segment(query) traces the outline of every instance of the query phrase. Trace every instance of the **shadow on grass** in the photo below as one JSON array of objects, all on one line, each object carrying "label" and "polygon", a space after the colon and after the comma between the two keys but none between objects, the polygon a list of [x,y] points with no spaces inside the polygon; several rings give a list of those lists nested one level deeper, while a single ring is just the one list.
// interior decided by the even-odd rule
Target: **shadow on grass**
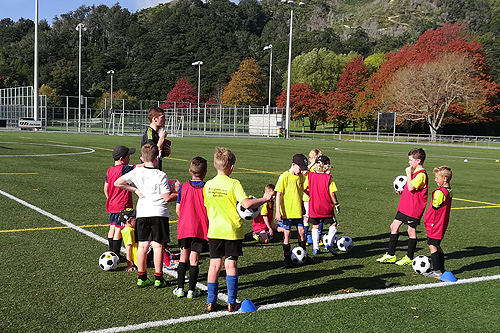
[{"label": "shadow on grass", "polygon": [[462,250],[449,253],[446,254],[446,258],[449,259],[460,259],[466,257],[473,257],[492,254],[496,254],[500,253],[500,247],[493,247],[477,246],[473,246],[471,247],[466,247],[466,248]]},{"label": "shadow on grass", "polygon": [[477,262],[469,265],[464,266],[459,269],[453,271],[454,274],[459,274],[464,272],[483,269],[488,268],[496,267],[500,266],[500,259],[492,259],[494,260],[489,260]]},{"label": "shadow on grass", "polygon": [[[364,290],[383,289],[395,286],[400,284],[391,284],[387,285],[386,279],[398,277],[406,275],[402,273],[390,273],[376,276],[366,277],[352,277],[337,279],[333,278],[323,283],[316,285],[310,285],[259,298],[253,299],[254,304],[259,305],[278,302],[291,301],[304,297],[308,298],[326,294],[334,294],[343,289],[359,289]],[[363,266],[356,265],[342,267],[332,270],[327,270],[291,273],[294,270],[288,270],[282,274],[273,275],[263,280],[259,280],[240,285],[240,289],[256,287],[272,287],[280,284],[285,285],[291,285],[309,280],[326,276],[330,276],[334,277],[341,274],[346,270],[351,270],[358,269]]]}]

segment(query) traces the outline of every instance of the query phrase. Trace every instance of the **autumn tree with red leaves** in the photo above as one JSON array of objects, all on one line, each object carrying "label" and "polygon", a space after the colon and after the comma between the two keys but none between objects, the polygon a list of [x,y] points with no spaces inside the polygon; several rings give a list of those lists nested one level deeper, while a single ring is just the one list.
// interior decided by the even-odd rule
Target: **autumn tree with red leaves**
[{"label": "autumn tree with red leaves", "polygon": [[[486,65],[484,51],[482,45],[475,40],[464,24],[456,23],[457,24],[446,23],[441,27],[434,30],[429,30],[420,36],[419,40],[414,44],[407,44],[400,51],[386,54],[388,60],[382,64],[379,70],[369,79],[366,88],[356,96],[355,117],[359,120],[372,125],[376,122],[377,113],[386,110],[381,98],[383,92],[393,80],[396,72],[410,66],[420,65],[434,61],[445,53],[463,54],[471,58],[476,79],[483,88],[482,94],[483,98],[481,103],[473,110],[467,110],[454,104],[450,105],[450,112],[454,112],[454,116],[469,121],[481,119],[494,120],[499,117],[498,111],[499,107],[495,101],[500,93],[499,85],[491,80],[489,73],[489,69]],[[471,116],[470,112],[474,112],[474,116]]]},{"label": "autumn tree with red leaves", "polygon": [[177,81],[174,87],[167,95],[166,101],[159,106],[163,109],[168,109],[176,107],[177,108],[188,108],[191,103],[197,104],[197,94],[193,86],[189,82],[186,77],[184,77]]},{"label": "autumn tree with red leaves", "polygon": [[[311,89],[308,83],[297,83],[290,86],[290,104],[291,120],[301,119],[302,123],[302,127],[304,131],[304,119],[307,117],[309,121],[310,130],[315,130],[318,123],[326,121],[326,109],[324,97],[323,95]],[[286,102],[287,94],[285,90],[280,96],[278,96],[276,101],[278,107],[286,107]]]},{"label": "autumn tree with red leaves", "polygon": [[350,61],[345,68],[344,72],[340,75],[339,80],[335,85],[335,90],[328,93],[325,98],[327,107],[327,121],[336,121],[341,132],[347,123],[353,119],[352,115],[354,108],[354,99],[363,89],[369,77],[369,70],[365,65],[362,58],[358,57]]}]

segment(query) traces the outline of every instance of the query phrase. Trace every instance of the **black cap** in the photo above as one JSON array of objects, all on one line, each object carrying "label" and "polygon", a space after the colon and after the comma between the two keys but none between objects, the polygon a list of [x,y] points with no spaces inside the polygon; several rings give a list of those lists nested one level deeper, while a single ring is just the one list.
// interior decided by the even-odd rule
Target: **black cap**
[{"label": "black cap", "polygon": [[136,150],[135,148],[129,148],[125,146],[121,145],[117,146],[116,146],[113,151],[113,158],[116,160],[121,159],[119,158],[125,157],[129,155],[134,154]]},{"label": "black cap", "polygon": [[322,155],[318,157],[316,163],[322,165],[330,165],[330,160],[327,156],[323,155]]},{"label": "black cap", "polygon": [[308,169],[307,162],[308,162],[306,157],[302,154],[296,154],[293,156],[292,163],[297,164],[300,168],[302,170],[306,170]]},{"label": "black cap", "polygon": [[119,222],[124,224],[132,217],[136,217],[136,210],[131,208],[126,208],[120,212],[118,218]]}]

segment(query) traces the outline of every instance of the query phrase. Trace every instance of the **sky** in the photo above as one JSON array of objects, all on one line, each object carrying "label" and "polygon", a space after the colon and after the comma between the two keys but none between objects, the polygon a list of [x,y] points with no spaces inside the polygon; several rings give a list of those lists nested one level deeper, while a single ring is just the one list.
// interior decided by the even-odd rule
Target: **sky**
[{"label": "sky", "polygon": [[[135,12],[141,9],[155,6],[160,3],[165,3],[171,0],[38,0],[39,16],[39,20],[46,19],[49,24],[52,24],[52,20],[55,16],[59,16],[68,12],[76,10],[80,6],[84,5],[88,6],[104,4],[110,7],[117,3],[119,3],[121,7],[126,8],[131,12]],[[0,19],[9,18],[17,22],[21,17],[27,19],[35,20],[35,6],[36,0],[0,0]]]}]

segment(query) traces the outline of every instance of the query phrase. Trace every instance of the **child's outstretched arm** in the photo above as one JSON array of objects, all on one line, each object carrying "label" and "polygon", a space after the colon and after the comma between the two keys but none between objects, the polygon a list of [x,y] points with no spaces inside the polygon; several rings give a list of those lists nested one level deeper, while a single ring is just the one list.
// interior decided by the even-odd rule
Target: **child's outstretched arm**
[{"label": "child's outstretched arm", "polygon": [[125,271],[134,271],[135,269],[132,257],[132,244],[127,244],[126,247],[127,269],[126,267]]},{"label": "child's outstretched arm", "polygon": [[133,192],[137,194],[139,198],[143,198],[144,196],[138,189],[134,187],[127,183],[123,176],[122,176],[115,181],[114,186],[119,187],[117,188],[123,189],[127,191]]},{"label": "child's outstretched arm", "polygon": [[256,208],[269,201],[273,199],[273,194],[271,193],[265,192],[267,193],[264,193],[263,197],[258,199],[256,198],[247,198],[241,201],[241,206],[245,208],[246,209]]}]

